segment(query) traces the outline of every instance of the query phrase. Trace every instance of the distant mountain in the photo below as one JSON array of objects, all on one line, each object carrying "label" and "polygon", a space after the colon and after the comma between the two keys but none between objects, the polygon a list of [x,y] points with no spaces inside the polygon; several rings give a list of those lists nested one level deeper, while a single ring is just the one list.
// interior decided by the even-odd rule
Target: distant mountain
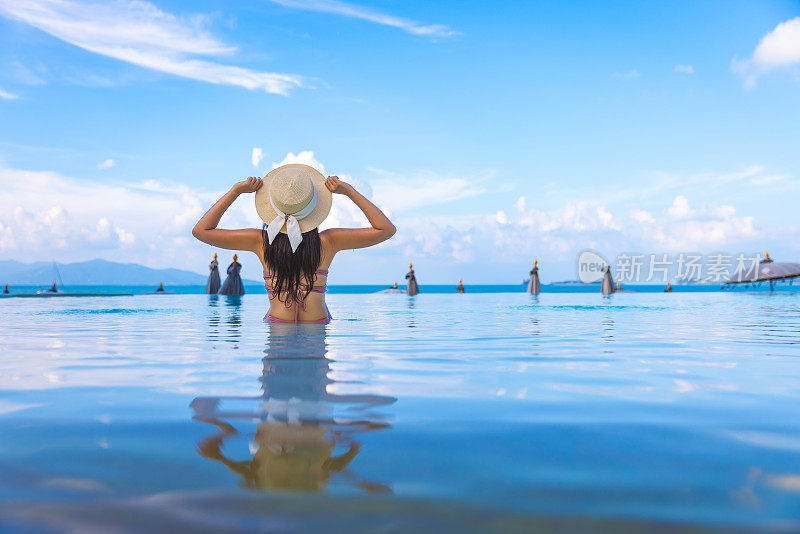
[{"label": "distant mountain", "polygon": [[[205,284],[208,277],[193,272],[171,268],[167,269],[153,269],[137,264],[112,262],[98,259],[76,263],[57,263],[58,270],[65,286],[86,285],[156,285],[161,282],[167,285],[186,285]],[[0,261],[0,284],[19,285],[50,285],[55,281],[56,273],[52,262],[23,263],[11,260]],[[224,271],[220,273],[224,281]]]}]

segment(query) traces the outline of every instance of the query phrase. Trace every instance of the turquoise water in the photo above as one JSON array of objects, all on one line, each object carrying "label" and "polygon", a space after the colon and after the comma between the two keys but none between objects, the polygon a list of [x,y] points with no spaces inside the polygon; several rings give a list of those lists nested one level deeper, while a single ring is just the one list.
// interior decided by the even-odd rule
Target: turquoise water
[{"label": "turquoise water", "polygon": [[187,294],[73,299],[7,299],[0,302],[0,426],[0,531],[278,531],[474,531],[645,532],[654,529],[800,531],[800,294],[792,292],[619,293],[610,297],[581,293],[522,294],[458,294],[384,295],[332,294],[327,298],[335,320],[328,326],[264,325],[266,296],[223,297]]},{"label": "turquoise water", "polygon": [[[137,295],[154,292],[159,284],[150,286],[134,285],[68,285],[61,290],[70,293],[126,293]],[[673,292],[715,292],[722,291],[745,292],[770,292],[769,282],[760,282],[755,284],[727,285],[673,285]],[[541,293],[600,293],[600,284],[542,284]],[[504,285],[492,284],[465,285],[466,293],[526,293],[526,284],[508,284]],[[327,292],[333,294],[373,294],[388,288],[388,285],[339,285],[333,284],[327,286]],[[622,288],[626,291],[642,293],[663,293],[665,284],[625,284]],[[203,294],[206,286],[196,285],[167,285],[164,290],[170,293],[185,294]],[[420,292],[428,294],[456,294],[456,284],[451,285],[420,285]],[[34,294],[38,291],[49,289],[48,285],[40,286],[10,286],[10,295],[21,294]],[[797,280],[775,282],[773,286],[773,292],[783,291],[800,292],[800,283],[793,283]],[[263,285],[246,282],[244,286],[247,294],[267,294]],[[406,285],[399,285],[400,290],[405,290]]]}]

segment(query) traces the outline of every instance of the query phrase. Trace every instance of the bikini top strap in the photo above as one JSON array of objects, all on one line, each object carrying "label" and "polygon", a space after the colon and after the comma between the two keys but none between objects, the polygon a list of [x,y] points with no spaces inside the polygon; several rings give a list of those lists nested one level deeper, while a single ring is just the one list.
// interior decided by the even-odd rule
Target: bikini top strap
[{"label": "bikini top strap", "polygon": [[[328,276],[329,272],[329,270],[325,269],[317,269],[314,274]],[[274,274],[268,273],[265,269],[264,274],[264,279],[266,280],[274,278],[275,276]]]}]

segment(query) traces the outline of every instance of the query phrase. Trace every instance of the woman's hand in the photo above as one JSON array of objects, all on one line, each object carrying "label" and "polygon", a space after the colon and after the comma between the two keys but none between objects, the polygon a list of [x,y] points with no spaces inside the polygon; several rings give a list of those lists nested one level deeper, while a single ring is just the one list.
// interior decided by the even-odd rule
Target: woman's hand
[{"label": "woman's hand", "polygon": [[341,194],[348,195],[355,191],[355,190],[351,185],[344,182],[339,179],[338,176],[330,176],[325,180],[325,185],[330,192],[337,194]]},{"label": "woman's hand", "polygon": [[382,211],[354,188],[350,185],[339,180],[338,176],[329,176],[325,182],[327,189],[333,193],[344,194],[364,213],[372,228],[335,228],[326,230],[319,235],[326,236],[326,240],[332,244],[333,253],[342,250],[362,248],[378,244],[390,238],[396,231],[395,227]]},{"label": "woman's hand", "polygon": [[235,184],[232,188],[237,194],[250,193],[256,192],[263,184],[263,179],[256,177],[249,177],[242,181]]}]

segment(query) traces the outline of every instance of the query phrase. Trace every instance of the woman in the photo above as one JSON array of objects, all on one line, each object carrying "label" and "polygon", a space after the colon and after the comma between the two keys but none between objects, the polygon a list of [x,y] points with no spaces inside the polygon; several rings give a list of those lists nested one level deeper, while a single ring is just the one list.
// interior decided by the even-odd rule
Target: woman
[{"label": "woman", "polygon": [[[251,251],[261,259],[271,308],[265,320],[272,323],[328,323],[330,319],[324,296],[329,267],[336,253],[342,250],[362,248],[378,244],[390,238],[395,232],[395,227],[379,209],[351,186],[333,176],[327,178],[311,167],[299,164],[288,164],[273,170],[262,179],[251,177],[234,185],[198,222],[192,233],[203,242],[222,248]],[[349,197],[362,211],[371,224],[370,228],[349,229],[339,228],[318,232],[318,226],[330,212],[333,193]],[[239,195],[255,192],[256,210],[265,224],[261,230],[253,229],[226,230],[217,228],[220,218]]]}]

